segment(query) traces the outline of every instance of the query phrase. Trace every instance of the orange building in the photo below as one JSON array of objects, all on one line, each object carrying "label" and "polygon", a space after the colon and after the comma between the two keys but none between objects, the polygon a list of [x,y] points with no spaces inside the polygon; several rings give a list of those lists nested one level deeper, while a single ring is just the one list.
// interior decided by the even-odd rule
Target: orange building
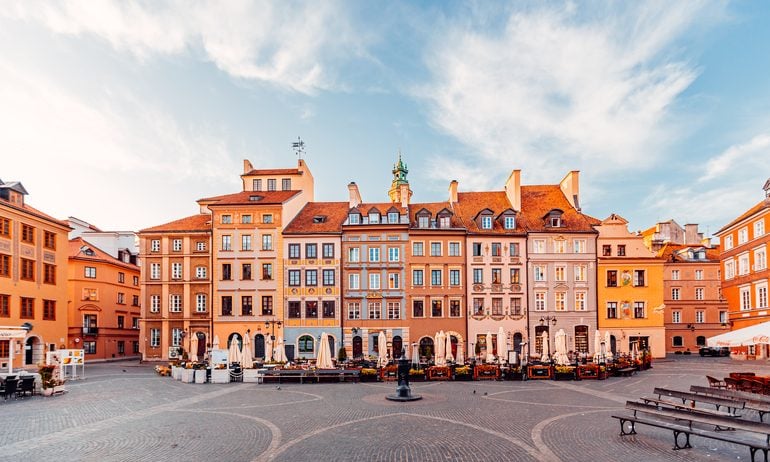
[{"label": "orange building", "polygon": [[[67,335],[67,283],[66,272],[68,252],[67,241],[68,225],[41,212],[25,203],[27,192],[21,183],[0,181],[0,369],[33,366],[45,359],[45,352],[65,348]],[[18,327],[25,324],[26,332],[18,336]]]},{"label": "orange building", "polygon": [[78,237],[69,241],[69,258],[68,273],[70,306],[68,312],[68,348],[77,349],[85,349],[86,361],[118,359],[139,356],[140,296],[140,270],[138,266],[115,258],[82,238]]},{"label": "orange building", "polygon": [[[767,231],[770,224],[770,179],[764,184],[765,198],[760,202],[726,225],[715,234],[721,240],[722,295],[727,300],[730,324],[734,330],[760,323],[770,321],[770,311],[768,303],[768,285],[770,281],[770,271],[768,271],[767,259],[770,243],[770,235]],[[764,345],[756,348],[752,346],[735,349],[733,354],[746,355],[749,359],[770,357],[770,346]]]}]

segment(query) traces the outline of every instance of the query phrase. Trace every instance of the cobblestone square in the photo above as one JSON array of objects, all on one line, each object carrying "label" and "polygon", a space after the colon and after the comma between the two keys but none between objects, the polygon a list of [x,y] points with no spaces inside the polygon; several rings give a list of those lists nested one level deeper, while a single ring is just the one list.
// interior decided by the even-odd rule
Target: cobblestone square
[{"label": "cobblestone square", "polygon": [[619,423],[609,415],[622,411],[625,400],[651,394],[654,386],[687,390],[691,384],[707,385],[705,374],[721,377],[736,370],[770,374],[770,366],[764,363],[740,362],[724,358],[676,357],[654,363],[653,369],[625,378],[612,378],[604,381],[448,382],[413,383],[413,391],[424,396],[424,400],[406,404],[387,401],[385,395],[394,392],[395,383],[257,385],[253,384],[186,384],[155,374],[151,365],[124,362],[86,366],[86,380],[69,382],[67,394],[50,398],[36,397],[0,402],[0,460],[150,461],[154,460],[193,461],[296,461],[305,460],[378,461],[519,461],[638,461],[749,460],[749,449],[693,436],[693,449],[674,451],[672,433],[641,425],[636,436],[619,437]]}]

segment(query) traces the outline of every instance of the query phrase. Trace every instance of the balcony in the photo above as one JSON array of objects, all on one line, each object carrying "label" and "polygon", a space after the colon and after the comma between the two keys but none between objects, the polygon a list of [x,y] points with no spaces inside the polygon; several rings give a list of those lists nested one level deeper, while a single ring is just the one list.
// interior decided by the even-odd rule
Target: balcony
[{"label": "balcony", "polygon": [[82,330],[84,336],[86,335],[90,335],[94,336],[98,335],[98,332],[99,328],[97,327],[83,327]]}]

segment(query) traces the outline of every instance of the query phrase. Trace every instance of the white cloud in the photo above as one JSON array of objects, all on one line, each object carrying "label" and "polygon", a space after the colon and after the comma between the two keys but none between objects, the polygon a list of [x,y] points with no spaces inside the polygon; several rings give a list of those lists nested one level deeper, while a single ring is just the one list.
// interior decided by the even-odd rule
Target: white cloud
[{"label": "white cloud", "polygon": [[652,166],[675,129],[670,107],[697,76],[698,70],[684,59],[668,53],[702,12],[693,3],[623,3],[627,10],[591,15],[572,5],[559,9],[548,6],[512,13],[499,33],[488,32],[477,24],[473,28],[458,24],[450,25],[427,55],[433,81],[414,91],[431,103],[433,124],[474,150],[477,158],[467,160],[468,165],[482,163],[506,171],[520,166],[536,179],[553,181],[552,172],[586,167],[603,172]]},{"label": "white cloud", "polygon": [[756,136],[746,143],[731,146],[716,157],[709,159],[706,165],[705,174],[701,177],[700,181],[704,181],[711,180],[737,170],[745,173],[753,171],[754,167],[766,168],[768,158],[770,158],[770,134],[763,133]]},{"label": "white cloud", "polygon": [[178,0],[142,3],[104,0],[95,2],[78,0],[58,2],[24,0],[0,9],[0,16],[38,22],[56,33],[80,36],[91,35],[104,39],[117,50],[129,52],[142,61],[158,54],[167,55],[199,51],[219,68],[234,77],[268,82],[305,93],[336,87],[334,71],[327,63],[345,57],[360,57],[364,55],[363,45],[366,41],[366,34],[354,32],[340,7],[334,1],[306,3],[259,1],[212,1],[190,2]]}]

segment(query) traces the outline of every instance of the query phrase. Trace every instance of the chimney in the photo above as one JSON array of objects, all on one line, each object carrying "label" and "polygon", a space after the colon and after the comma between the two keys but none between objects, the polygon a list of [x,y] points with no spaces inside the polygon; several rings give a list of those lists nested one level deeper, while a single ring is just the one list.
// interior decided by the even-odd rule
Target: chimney
[{"label": "chimney", "polygon": [[361,204],[362,200],[357,184],[355,182],[351,182],[348,184],[349,196],[349,208],[354,208]]},{"label": "chimney", "polygon": [[401,203],[401,207],[406,208],[409,206],[411,192],[408,184],[401,184],[399,187],[400,191],[399,192]]},{"label": "chimney", "polygon": [[698,233],[698,224],[685,224],[685,230],[684,245],[699,245],[702,240],[702,233]]},{"label": "chimney", "polygon": [[505,184],[505,190],[507,198],[515,211],[519,212],[521,209],[521,189],[520,176],[521,170],[517,169],[512,171]]},{"label": "chimney", "polygon": [[246,174],[253,170],[253,167],[250,161],[246,159],[244,159],[243,164],[244,168],[244,172],[242,173]]},{"label": "chimney", "polygon": [[449,200],[450,204],[453,204],[458,202],[458,181],[453,179],[450,183],[449,188]]},{"label": "chimney", "polygon": [[570,171],[560,182],[559,186],[568,201],[577,211],[581,210],[579,203],[579,171]]}]

